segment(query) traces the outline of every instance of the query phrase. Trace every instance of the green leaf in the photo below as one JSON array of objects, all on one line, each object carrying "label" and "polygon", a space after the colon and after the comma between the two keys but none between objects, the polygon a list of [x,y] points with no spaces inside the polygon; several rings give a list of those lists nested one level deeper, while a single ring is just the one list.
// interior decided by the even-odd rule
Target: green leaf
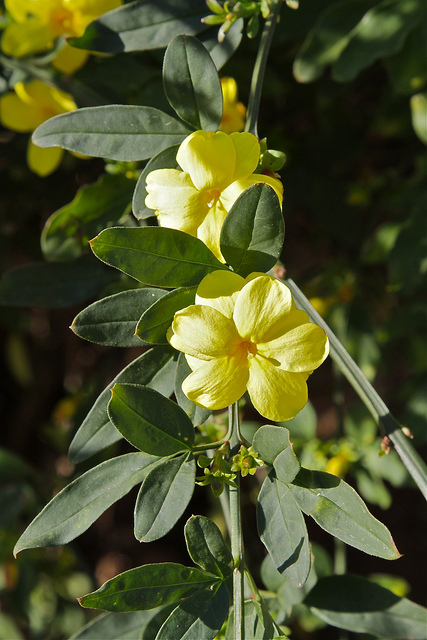
[{"label": "green leaf", "polygon": [[143,313],[138,322],[135,333],[142,340],[146,343],[153,344],[168,344],[166,333],[172,323],[175,313],[184,308],[194,304],[195,297],[197,286],[176,289],[167,293],[155,302]]},{"label": "green leaf", "polygon": [[215,64],[216,68],[220,70],[236,51],[239,46],[242,39],[244,23],[244,19],[240,18],[235,20],[227,32],[226,38],[222,43],[218,42],[218,32],[217,28],[212,28],[207,31],[202,33],[199,38],[206,48]]},{"label": "green leaf", "polygon": [[252,444],[255,450],[264,462],[274,467],[277,478],[282,482],[286,483],[292,481],[300,470],[300,464],[292,449],[292,444],[289,438],[289,432],[286,428],[268,425],[266,425],[258,429],[254,436]]},{"label": "green leaf", "polygon": [[352,80],[366,67],[372,64],[375,60],[395,54],[401,49],[408,34],[422,19],[424,8],[423,3],[418,0],[384,0],[369,10],[352,31],[348,44],[334,64],[332,70],[332,77],[339,82],[347,82]]},{"label": "green leaf", "polygon": [[51,500],[30,524],[19,539],[14,550],[15,557],[22,550],[40,547],[66,544],[86,531],[93,522],[111,505],[129,492],[132,487],[142,481],[152,466],[158,462],[158,458],[144,453],[130,453],[108,460],[88,471],[67,486]]},{"label": "green leaf", "polygon": [[69,457],[72,462],[80,462],[90,457],[120,439],[121,435],[109,420],[107,410],[111,395],[111,387],[116,383],[140,383],[155,389],[164,395],[168,396],[172,393],[176,366],[176,362],[172,358],[172,350],[164,347],[155,347],[146,352],[132,362],[120,372],[99,396],[73,438],[69,451]]},{"label": "green leaf", "polygon": [[338,575],[320,579],[305,599],[304,603],[311,608],[314,613],[326,622],[336,627],[362,633],[367,633],[379,638],[390,640],[402,640],[402,638],[411,638],[411,640],[424,640],[426,630],[426,616],[427,612],[425,608],[404,598],[397,596],[387,589],[364,578],[350,575]]},{"label": "green leaf", "polygon": [[293,69],[295,78],[300,82],[311,82],[319,78],[326,66],[336,61],[351,39],[353,31],[368,10],[372,8],[372,0],[342,0],[325,9],[312,29],[307,36],[305,41],[295,60]]},{"label": "green leaf", "polygon": [[271,187],[263,183],[253,185],[244,191],[235,202],[226,217],[221,232],[220,243],[221,251],[225,259],[239,275],[245,277],[253,271],[267,271],[273,267],[280,255],[284,239],[284,224],[281,209],[277,195]]},{"label": "green leaf", "polygon": [[218,582],[218,578],[196,568],[191,568],[178,564],[167,562],[166,563],[150,564],[135,568],[118,575],[105,583],[96,591],[79,598],[80,604],[84,607],[120,612],[143,610],[150,609],[177,601],[195,595]]},{"label": "green leaf", "polygon": [[147,626],[164,608],[125,613],[110,613],[104,614],[91,621],[70,638],[70,640],[141,640],[141,633],[145,630]]},{"label": "green leaf", "polygon": [[411,108],[412,122],[415,132],[421,141],[427,144],[427,93],[419,93],[412,96],[410,103]]},{"label": "green leaf", "polygon": [[33,471],[29,464],[28,464],[17,455],[0,446],[0,483],[5,483],[23,480],[24,479],[33,475]]},{"label": "green leaf", "polygon": [[166,294],[166,290],[151,288],[141,288],[121,292],[104,298],[90,305],[80,312],[73,321],[71,328],[75,334],[84,339],[99,344],[118,347],[133,347],[142,346],[141,339],[135,335],[135,330],[142,311],[149,308],[154,302]]},{"label": "green leaf", "polygon": [[195,477],[195,462],[193,458],[188,459],[187,454],[173,459],[165,460],[154,472],[147,475],[139,491],[135,508],[134,529],[135,537],[142,542],[150,542],[161,538],[171,530],[183,513],[189,503],[194,491]]},{"label": "green leaf", "polygon": [[113,228],[102,231],[91,243],[92,250],[99,259],[121,270],[141,282],[149,285],[170,288],[196,285],[210,272],[220,269],[228,269],[213,254],[202,241],[183,232],[175,229],[156,227],[146,227],[144,228]]},{"label": "green leaf", "polygon": [[188,640],[192,638],[199,640],[214,640],[228,614],[229,608],[229,597],[227,588],[223,584],[214,590],[207,590],[188,598],[173,611],[163,625],[156,636],[156,640]]},{"label": "green leaf", "polygon": [[160,456],[172,455],[181,451],[189,451],[194,441],[194,427],[185,412],[175,403],[153,389],[135,384],[115,384],[112,390],[112,396],[108,406],[108,414],[111,421],[124,437],[135,447],[147,453]]},{"label": "green leaf", "polygon": [[124,175],[115,175],[103,174],[95,184],[83,186],[78,192],[72,202],[64,206],[49,217],[46,223],[41,236],[41,248],[46,259],[59,260],[71,260],[79,257],[89,250],[88,240],[112,223],[118,223],[120,219],[130,211],[130,204],[136,180],[127,179]]},{"label": "green leaf", "polygon": [[311,516],[326,531],[349,545],[359,549],[366,553],[387,559],[397,559],[400,555],[387,528],[370,513],[362,499],[347,483],[328,473],[317,471],[312,471],[302,468],[290,487],[297,502],[304,513]]},{"label": "green leaf", "polygon": [[179,35],[170,43],[165,53],[163,69],[163,83],[166,96],[170,104],[180,118],[194,128],[216,131],[221,123],[223,103],[221,84],[215,64],[203,44],[192,36]]},{"label": "green leaf", "polygon": [[104,15],[90,23],[81,37],[69,39],[72,46],[93,51],[108,53],[118,53],[124,51],[139,51],[166,47],[173,38],[180,34],[195,35],[207,27],[200,21],[207,13],[207,9],[203,2],[202,6],[199,0],[182,0],[178,3],[174,0],[144,0],[130,3]]},{"label": "green leaf", "polygon": [[427,20],[425,16],[418,26],[409,33],[401,50],[396,54],[387,58],[386,65],[392,81],[395,90],[402,94],[411,95],[416,91],[423,89],[427,83],[427,58],[425,55],[425,44],[427,40]]},{"label": "green leaf", "polygon": [[37,146],[44,148],[59,147],[89,156],[105,158],[122,161],[134,161],[147,159],[172,145],[180,143],[191,131],[188,126],[169,115],[153,107],[128,105],[106,105],[104,106],[83,108],[53,117],[41,124],[33,133],[32,140]]},{"label": "green leaf", "polygon": [[[279,636],[272,619],[264,603],[260,604],[254,600],[248,600],[244,602],[244,608],[243,612],[244,616],[244,638],[252,640],[268,640],[272,639],[277,640]],[[234,640],[234,633],[233,629],[234,623],[234,612],[232,609],[227,625],[226,640]],[[286,640],[286,636],[279,637]]]},{"label": "green leaf", "polygon": [[294,586],[301,587],[306,580],[310,569],[310,552],[307,532],[304,520],[299,507],[288,486],[275,478],[274,474],[270,473],[265,480],[258,497],[257,514],[258,531],[261,539],[271,556],[276,567]]},{"label": "green leaf", "polygon": [[204,423],[211,414],[211,411],[197,406],[190,400],[187,397],[182,390],[182,383],[187,376],[191,374],[191,370],[186,360],[184,353],[180,353],[178,357],[175,381],[175,388],[174,390],[176,399],[179,405],[187,414],[195,427]]},{"label": "green leaf", "polygon": [[145,219],[155,215],[155,211],[145,206],[145,200],[148,194],[146,187],[146,179],[148,174],[155,170],[167,168],[174,168],[178,170],[179,166],[176,161],[176,155],[180,145],[175,145],[165,149],[150,159],[144,168],[137,182],[133,196],[132,206],[135,217],[139,219]]},{"label": "green leaf", "polygon": [[54,263],[38,262],[26,264],[10,269],[4,273],[0,282],[0,305],[9,306],[27,306],[43,308],[60,308],[74,305],[96,296],[108,285],[118,280],[117,274],[93,260],[93,256],[88,255],[68,263]]},{"label": "green leaf", "polygon": [[309,400],[302,410],[291,420],[284,423],[278,423],[282,426],[286,428],[290,431],[290,436],[292,439],[297,438],[302,438],[306,440],[312,439],[316,437],[317,421],[317,416],[312,404]]},{"label": "green leaf", "polygon": [[233,568],[233,561],[230,550],[225,543],[219,529],[215,523],[207,517],[201,516],[192,516],[186,523],[184,531],[188,552],[193,562],[206,571],[216,575],[225,580],[232,574]]}]

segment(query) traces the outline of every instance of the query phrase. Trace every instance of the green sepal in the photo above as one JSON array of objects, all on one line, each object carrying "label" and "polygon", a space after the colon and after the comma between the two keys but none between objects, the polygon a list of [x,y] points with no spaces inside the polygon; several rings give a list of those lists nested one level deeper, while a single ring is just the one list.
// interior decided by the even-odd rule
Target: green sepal
[{"label": "green sepal", "polygon": [[189,451],[194,441],[194,429],[190,420],[183,410],[175,403],[153,389],[137,384],[115,384],[112,390],[112,395],[108,407],[108,414],[111,421],[121,434],[134,446],[144,452],[159,456],[168,456],[183,451]]},{"label": "green sepal", "polygon": [[144,228],[114,228],[106,229],[90,242],[91,247],[96,256],[105,263],[115,267],[139,281],[148,285],[169,288],[190,286],[198,284],[208,273],[220,269],[228,269],[213,254],[202,241],[183,232],[175,229],[156,227],[146,227]]}]

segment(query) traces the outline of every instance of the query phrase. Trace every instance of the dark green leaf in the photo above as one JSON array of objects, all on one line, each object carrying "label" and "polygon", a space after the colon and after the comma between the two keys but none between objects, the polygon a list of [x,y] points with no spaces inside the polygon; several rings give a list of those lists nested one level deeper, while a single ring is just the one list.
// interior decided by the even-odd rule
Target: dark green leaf
[{"label": "dark green leaf", "polygon": [[406,599],[396,595],[387,589],[364,578],[348,575],[338,575],[320,579],[305,599],[304,603],[311,608],[316,615],[326,622],[334,626],[356,632],[372,634],[377,638],[383,638],[389,640],[403,640],[401,639],[421,640],[425,639],[427,612],[425,608]]},{"label": "dark green leaf", "polygon": [[121,218],[130,211],[130,204],[136,180],[127,179],[124,175],[114,175],[104,174],[95,184],[84,186],[80,189],[72,202],[64,206],[49,217],[42,232],[41,241],[42,251],[47,259],[58,260],[71,260],[79,257],[89,250],[88,240],[112,223],[118,223]]},{"label": "dark green leaf", "polygon": [[273,267],[280,255],[284,239],[284,222],[278,198],[272,187],[263,183],[253,185],[244,191],[233,205],[225,219],[221,232],[220,245],[223,256],[238,274],[245,277],[250,273],[256,271],[267,271]]},{"label": "dark green leaf", "polygon": [[310,552],[306,527],[301,511],[287,485],[277,480],[271,472],[265,480],[258,497],[257,512],[258,531],[261,539],[271,556],[276,567],[294,586],[301,587],[306,580],[310,569]]},{"label": "dark green leaf", "polygon": [[126,368],[121,371],[99,396],[72,440],[69,451],[69,457],[72,462],[80,462],[90,457],[121,438],[121,435],[109,420],[107,410],[111,395],[111,387],[116,383],[140,383],[155,389],[167,397],[172,394],[176,363],[172,358],[172,350],[164,347],[155,347],[146,352],[129,364]]},{"label": "dark green leaf", "polygon": [[202,33],[199,38],[209,52],[211,57],[214,62],[217,69],[221,69],[234,53],[240,45],[244,23],[243,19],[239,17],[231,26],[227,33],[226,37],[222,43],[218,42],[218,30],[214,26],[214,28]]},{"label": "dark green leaf", "polygon": [[[279,632],[275,628],[274,624],[271,617],[266,608],[264,603],[260,604],[253,600],[244,601],[244,638],[249,640],[277,640]],[[233,629],[234,623],[234,612],[232,609],[227,625],[226,640],[234,640],[234,633]],[[280,636],[280,638],[286,638],[286,636]]]},{"label": "dark green leaf", "polygon": [[180,118],[196,129],[200,129],[216,131],[219,127],[222,116],[222,94],[221,85],[217,70],[209,54],[203,44],[193,37],[180,35],[172,40],[165,53],[163,71],[163,79],[165,94],[170,104]]},{"label": "dark green leaf", "polygon": [[199,516],[193,516],[187,521],[184,531],[188,552],[194,563],[210,573],[217,575],[222,579],[226,579],[232,574],[233,566],[233,561],[230,550],[225,543],[219,529],[215,523],[207,517]]},{"label": "dark green leaf", "polygon": [[156,637],[156,640],[188,640],[192,638],[199,640],[214,640],[223,623],[227,616],[229,608],[229,597],[227,588],[223,584],[214,590],[207,590],[187,599],[176,608],[165,622]]},{"label": "dark green leaf", "polygon": [[192,131],[188,126],[169,115],[153,107],[128,105],[107,105],[103,106],[83,108],[53,117],[43,123],[34,131],[32,139],[37,146],[44,148],[59,147],[86,155],[124,161],[132,161],[148,159],[171,145],[178,144]]},{"label": "dark green leaf", "polygon": [[289,432],[286,428],[268,425],[266,425],[258,429],[253,439],[253,446],[263,461],[270,465],[274,466],[277,478],[284,483],[291,482],[300,470],[300,464],[292,449],[292,445],[289,438]]},{"label": "dark green leaf", "polygon": [[386,65],[389,72],[394,87],[398,92],[403,94],[412,95],[415,90],[425,87],[427,83],[427,58],[425,55],[425,44],[427,40],[427,19],[423,18],[418,26],[411,31],[405,41],[402,50],[386,59]]},{"label": "dark green leaf", "polygon": [[155,473],[147,475],[140,489],[135,507],[134,529],[135,537],[142,542],[150,542],[161,538],[171,530],[186,508],[194,492],[195,474],[195,460],[185,455],[172,459],[165,460]]},{"label": "dark green leaf", "polygon": [[168,344],[166,333],[172,323],[175,313],[184,308],[194,304],[195,297],[197,286],[180,288],[169,292],[156,301],[142,314],[136,327],[136,335],[146,343],[153,344]]},{"label": "dark green leaf", "polygon": [[89,255],[68,263],[52,263],[38,262],[26,264],[11,269],[5,272],[0,283],[0,305],[11,306],[31,306],[43,308],[60,308],[74,305],[96,296],[108,285],[118,280],[117,273],[106,268]]},{"label": "dark green leaf", "polygon": [[112,396],[108,406],[108,414],[111,421],[124,437],[137,448],[153,455],[166,456],[182,451],[189,451],[194,441],[194,427],[185,412],[175,403],[153,389],[135,384],[115,384],[112,390]]},{"label": "dark green leaf", "polygon": [[4,448],[0,447],[0,483],[18,481],[16,480],[21,480],[32,475],[33,473],[31,467],[18,456]]},{"label": "dark green leaf", "polygon": [[88,471],[72,482],[53,498],[30,524],[19,539],[14,550],[15,555],[25,549],[65,544],[82,534],[109,506],[128,493],[132,487],[142,481],[151,467],[158,462],[158,458],[144,453],[131,453],[108,460]]},{"label": "dark green leaf", "polygon": [[300,82],[310,82],[319,78],[326,66],[334,62],[340,55],[351,39],[353,30],[366,13],[372,6],[372,0],[342,0],[326,8],[319,18],[316,24],[309,33],[303,45],[294,62],[294,76]]},{"label": "dark green leaf", "polygon": [[121,292],[104,298],[87,307],[76,316],[71,326],[75,334],[84,339],[100,344],[118,347],[142,346],[141,340],[135,334],[137,324],[142,312],[147,309],[157,300],[167,293],[165,290],[153,288],[141,288]]},{"label": "dark green leaf", "polygon": [[212,253],[202,241],[183,232],[175,229],[154,227],[144,228],[118,228],[106,229],[91,242],[92,250],[99,259],[119,269],[143,283],[154,286],[171,288],[196,285],[210,272],[220,269],[228,269]]},{"label": "dark green leaf", "polygon": [[211,411],[197,406],[187,398],[182,390],[182,383],[187,376],[191,374],[191,370],[187,363],[184,352],[178,355],[175,383],[175,396],[177,401],[180,406],[186,413],[192,421],[194,426],[198,426],[204,423],[211,414]]},{"label": "dark green leaf", "polygon": [[149,173],[155,170],[167,168],[174,168],[178,169],[179,167],[176,161],[176,154],[179,148],[179,145],[175,145],[165,149],[150,159],[144,168],[137,182],[133,196],[132,206],[135,217],[139,219],[145,219],[155,215],[154,210],[150,209],[145,206],[145,200],[148,193],[146,190],[146,179]]},{"label": "dark green leaf", "polygon": [[352,31],[348,44],[334,64],[332,70],[332,75],[335,80],[342,82],[347,82],[352,80],[366,67],[370,65],[377,59],[395,54],[401,49],[408,34],[421,20],[426,6],[418,0],[384,0],[368,11]]},{"label": "dark green leaf", "polygon": [[345,482],[330,474],[319,471],[312,471],[302,468],[290,486],[292,493],[303,512],[311,516],[324,529],[347,544],[372,555],[387,559],[397,559],[400,555],[387,528],[370,513],[360,496]]},{"label": "dark green leaf", "polygon": [[151,609],[163,605],[169,604],[194,595],[218,582],[217,577],[195,568],[191,568],[178,564],[166,562],[168,563],[149,564],[127,571],[104,583],[98,590],[79,599],[80,603],[83,607],[121,612]]},{"label": "dark green leaf", "polygon": [[123,51],[139,51],[166,47],[173,38],[180,34],[195,35],[207,27],[200,21],[208,12],[207,7],[198,0],[182,0],[178,3],[174,0],[145,0],[132,2],[112,12],[106,14],[90,24],[81,37],[71,39],[72,46],[107,53],[117,53]]},{"label": "dark green leaf", "polygon": [[158,614],[163,609],[154,609],[149,611],[141,611],[125,613],[112,613],[104,614],[91,621],[70,638],[70,640],[140,640],[141,634],[147,626]]}]

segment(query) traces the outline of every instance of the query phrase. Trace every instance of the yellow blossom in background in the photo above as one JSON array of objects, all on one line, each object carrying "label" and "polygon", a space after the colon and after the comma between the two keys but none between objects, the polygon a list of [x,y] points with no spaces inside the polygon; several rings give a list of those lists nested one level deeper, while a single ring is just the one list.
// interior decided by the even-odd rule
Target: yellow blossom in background
[{"label": "yellow blossom in background", "polygon": [[221,78],[221,85],[223,97],[223,114],[220,126],[220,130],[226,133],[239,132],[243,131],[245,125],[246,109],[243,103],[238,101],[238,91],[236,81],[230,77]]},{"label": "yellow blossom in background", "polygon": [[[8,12],[13,21],[5,27],[1,40],[1,47],[4,53],[10,56],[19,58],[44,52],[52,48],[59,36],[67,36],[78,37],[83,34],[88,24],[103,14],[122,5],[122,0],[5,0],[5,5]],[[79,50],[68,47],[66,63],[63,59],[64,54],[59,53],[59,60],[55,66],[60,70],[70,74],[83,64],[88,54]]]},{"label": "yellow blossom in background", "polygon": [[229,135],[223,132],[207,132],[200,129],[188,136],[180,145],[177,155],[177,161],[182,170],[172,169],[158,169],[148,174],[146,182],[147,195],[145,203],[148,208],[154,209],[161,226],[181,230],[202,240],[220,260],[224,261],[220,251],[219,239],[222,225],[227,214],[234,202],[245,189],[255,183],[266,183],[273,187],[281,203],[283,188],[281,182],[272,176],[252,173],[258,165],[260,150],[259,142],[256,137],[249,133],[233,133]]},{"label": "yellow blossom in background", "polygon": [[327,337],[323,329],[310,322],[307,313],[297,309],[287,286],[267,274],[253,273],[244,279],[231,271],[215,271],[204,278],[198,287],[195,304],[176,313],[168,336],[171,346],[184,353],[192,372],[183,382],[182,388],[187,397],[199,406],[213,410],[225,408],[240,399],[247,390],[255,408],[265,418],[276,421],[291,420],[307,403],[307,378],[327,357],[329,349]]},{"label": "yellow blossom in background", "polygon": [[[6,127],[14,131],[26,133],[31,132],[42,123],[53,116],[73,110],[77,107],[71,95],[38,80],[34,80],[28,84],[18,83],[14,86],[15,91],[4,94],[0,98],[0,121]],[[45,149],[34,146],[30,139],[27,151],[27,159],[29,168],[42,177],[49,175],[57,168],[62,158],[64,151],[58,147]]]}]

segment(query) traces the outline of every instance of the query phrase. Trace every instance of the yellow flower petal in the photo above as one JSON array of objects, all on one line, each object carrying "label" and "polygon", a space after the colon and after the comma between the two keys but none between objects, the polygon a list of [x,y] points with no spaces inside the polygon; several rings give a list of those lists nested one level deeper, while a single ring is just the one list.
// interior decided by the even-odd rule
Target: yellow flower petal
[{"label": "yellow flower petal", "polygon": [[200,305],[191,305],[175,314],[172,326],[172,335],[169,339],[171,345],[175,348],[199,359],[204,360],[226,356],[235,350],[235,345],[239,343],[240,339],[235,328],[234,323],[212,307]]},{"label": "yellow flower petal", "polygon": [[269,360],[257,355],[249,360],[249,379],[247,385],[248,393],[255,408],[265,418],[276,421],[286,421],[294,418],[307,402],[308,394],[306,381],[308,373],[290,373],[273,364]]},{"label": "yellow flower petal", "polygon": [[232,404],[241,398],[245,391],[249,375],[247,361],[240,364],[237,357],[223,357],[203,362],[197,369],[184,380],[182,388],[186,396],[197,405],[206,408],[214,410],[224,408]]},{"label": "yellow flower petal", "polygon": [[240,336],[256,344],[260,342],[267,342],[280,336],[283,332],[283,328],[287,326],[288,315],[295,307],[289,288],[272,277],[265,275],[254,279],[247,283],[237,297],[233,318]]},{"label": "yellow flower petal", "polygon": [[203,278],[198,287],[195,300],[196,304],[207,305],[219,311],[228,318],[232,318],[235,303],[238,293],[245,284],[245,280],[237,274],[231,271],[216,271],[209,274]]},{"label": "yellow flower petal", "polygon": [[44,23],[35,16],[21,23],[12,23],[7,26],[3,33],[1,40],[1,47],[4,53],[12,57],[20,58],[26,56],[42,52],[52,47],[54,42],[58,35],[50,25]]},{"label": "yellow flower petal", "polygon": [[0,97],[0,119],[3,125],[11,130],[26,133],[32,131],[45,120],[39,109],[34,108],[30,105],[24,102],[14,93],[7,93]]},{"label": "yellow flower petal", "polygon": [[60,148],[40,148],[35,146],[30,139],[27,149],[27,162],[30,169],[35,173],[41,177],[45,177],[49,175],[57,169],[62,159],[64,152],[64,150]]},{"label": "yellow flower petal", "polygon": [[253,134],[246,132],[241,133],[235,132],[230,134],[230,137],[236,150],[236,160],[233,181],[244,179],[248,177],[254,171],[258,164],[260,152],[260,146],[258,140]]},{"label": "yellow flower petal", "polygon": [[189,175],[175,169],[159,169],[148,174],[146,184],[148,195],[145,200],[146,207],[156,210],[161,226],[178,229],[195,236],[198,227],[203,221],[208,211],[208,206],[202,194],[195,188]]},{"label": "yellow flower petal", "polygon": [[[303,372],[312,371],[318,367],[327,357],[329,350],[328,341],[324,330],[311,322],[306,322],[289,330],[281,336],[267,343],[257,345],[259,353],[271,358],[278,360],[282,369],[292,372]],[[290,319],[294,318],[304,312],[295,311],[290,313]]]},{"label": "yellow flower petal", "polygon": [[212,197],[216,196],[232,182],[235,171],[236,157],[236,150],[230,136],[222,132],[208,132],[202,130],[196,131],[185,139],[180,146],[177,155],[177,161],[181,168],[190,175],[195,187],[200,190],[210,190],[217,191]]},{"label": "yellow flower petal", "polygon": [[89,53],[84,50],[75,48],[65,43],[65,46],[59,51],[52,63],[52,66],[63,73],[70,75],[82,67],[89,57]]},{"label": "yellow flower petal", "polygon": [[220,200],[211,205],[205,218],[198,228],[197,232],[197,236],[214,254],[221,262],[225,263],[225,260],[222,255],[220,249],[220,234],[223,223],[228,212],[225,208]]},{"label": "yellow flower petal", "polygon": [[283,199],[283,184],[278,180],[270,176],[262,174],[253,174],[246,179],[234,181],[221,193],[221,199],[228,211],[242,192],[253,184],[262,183],[268,184],[270,186],[274,189],[279,200],[280,205],[282,205]]}]

